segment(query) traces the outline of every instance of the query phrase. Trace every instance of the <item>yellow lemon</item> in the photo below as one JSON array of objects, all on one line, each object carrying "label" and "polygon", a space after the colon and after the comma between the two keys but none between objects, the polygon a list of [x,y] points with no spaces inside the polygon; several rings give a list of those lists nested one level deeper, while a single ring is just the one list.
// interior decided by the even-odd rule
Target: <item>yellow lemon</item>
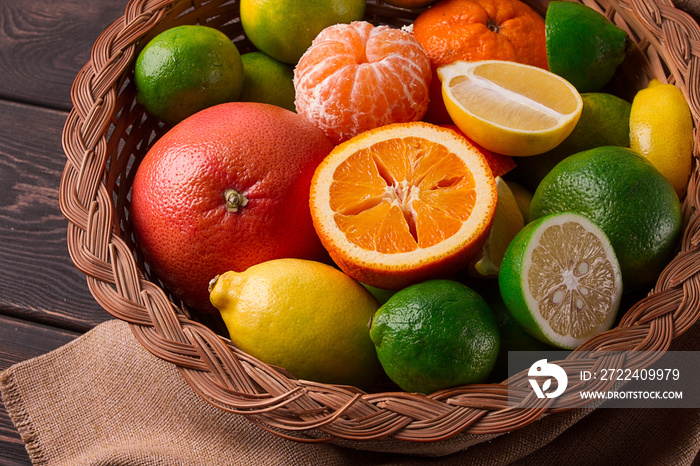
[{"label": "yellow lemon", "polygon": [[343,384],[366,388],[372,385],[380,374],[380,366],[369,332],[369,322],[380,305],[369,291],[359,283],[333,267],[319,262],[290,258],[268,261],[255,265],[240,273],[229,271],[213,279],[210,285],[210,301],[220,312],[230,334],[231,341],[247,353],[269,364],[285,368],[296,377],[323,383]]},{"label": "yellow lemon", "polygon": [[533,197],[533,193],[526,188],[520,184],[513,181],[508,181],[506,182],[512,193],[519,207],[525,223],[526,225],[529,221],[529,213],[531,202]]},{"label": "yellow lemon", "polygon": [[282,62],[294,65],[310,45],[315,37],[326,27],[340,23],[348,23],[363,19],[366,7],[366,0],[240,0],[240,21],[247,37],[257,49]]},{"label": "yellow lemon", "polygon": [[693,122],[689,107],[680,89],[671,84],[663,84],[654,78],[647,88],[638,92],[632,102],[630,117],[630,148],[638,152],[653,164],[671,183],[680,199],[684,197],[691,171],[693,142]]},{"label": "yellow lemon", "polygon": [[583,106],[582,98],[574,86],[564,79],[541,68],[514,62],[493,60],[471,62],[460,61],[438,68],[438,75],[442,84],[443,100],[452,120],[466,135],[485,148],[500,154],[515,156],[526,156],[544,153],[561,143],[573,130],[581,114]]},{"label": "yellow lemon", "polygon": [[500,177],[496,177],[496,181],[498,196],[496,209],[489,235],[474,265],[476,271],[479,275],[496,277],[507,248],[512,240],[525,225],[524,218],[517,200],[509,185]]}]

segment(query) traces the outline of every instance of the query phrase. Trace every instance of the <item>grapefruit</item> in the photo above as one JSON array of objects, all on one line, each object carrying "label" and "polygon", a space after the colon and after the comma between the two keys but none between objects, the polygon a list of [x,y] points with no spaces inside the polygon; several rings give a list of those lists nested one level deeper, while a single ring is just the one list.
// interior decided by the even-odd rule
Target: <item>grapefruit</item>
[{"label": "grapefruit", "polygon": [[207,313],[217,312],[209,301],[208,284],[216,275],[232,270],[240,272],[260,262],[287,257],[324,261],[328,258],[314,230],[309,209],[309,189],[314,170],[333,147],[324,134],[304,118],[288,110],[268,104],[248,102],[235,102],[214,106],[197,113],[174,127],[153,145],[137,169],[132,189],[131,212],[136,239],[151,269],[169,290],[195,309]]}]

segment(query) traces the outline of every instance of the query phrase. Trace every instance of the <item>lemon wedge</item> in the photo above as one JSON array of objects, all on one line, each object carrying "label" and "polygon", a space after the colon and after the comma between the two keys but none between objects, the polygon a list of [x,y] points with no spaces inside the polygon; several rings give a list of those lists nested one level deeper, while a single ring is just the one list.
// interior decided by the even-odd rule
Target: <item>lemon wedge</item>
[{"label": "lemon wedge", "polygon": [[500,177],[496,177],[496,181],[498,196],[496,210],[493,218],[492,225],[489,235],[473,267],[479,275],[487,277],[496,277],[508,246],[513,239],[525,225],[524,218],[514,194],[509,185]]},{"label": "lemon wedge", "polygon": [[541,68],[508,61],[487,60],[473,62],[457,61],[438,69],[438,75],[441,81],[444,103],[453,121],[466,135],[485,148],[496,153],[513,156],[528,156],[543,153],[557,146],[572,132],[578,121],[583,107],[582,99],[576,88],[563,78]]}]

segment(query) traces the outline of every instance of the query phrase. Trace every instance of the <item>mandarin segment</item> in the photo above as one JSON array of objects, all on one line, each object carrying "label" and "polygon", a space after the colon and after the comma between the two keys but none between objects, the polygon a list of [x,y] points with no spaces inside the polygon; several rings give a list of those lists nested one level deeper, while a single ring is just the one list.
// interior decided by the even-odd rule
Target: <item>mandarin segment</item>
[{"label": "mandarin segment", "polygon": [[458,186],[453,185],[449,188],[437,189],[421,192],[421,204],[428,206],[441,211],[453,218],[463,221],[467,220],[474,206],[476,199],[473,183],[469,184],[463,180]]},{"label": "mandarin segment", "polygon": [[369,151],[365,150],[355,154],[344,163],[340,164],[336,170],[331,187],[331,210],[346,214],[356,214],[378,204],[384,198],[386,182],[379,172],[377,165],[373,160]]},{"label": "mandarin segment", "polygon": [[374,26],[368,22],[358,21],[348,24],[339,24],[324,29],[317,37],[296,66],[294,80],[297,112],[311,121],[336,143],[344,141],[366,130],[397,122],[419,121],[425,113],[428,103],[428,89],[431,77],[430,61],[420,45],[410,33],[387,26]]},{"label": "mandarin segment", "polygon": [[355,215],[336,214],[334,218],[338,227],[352,243],[364,249],[385,253],[407,252],[417,249],[417,243],[399,207],[383,200],[381,203],[367,210],[362,211]]},{"label": "mandarin segment", "polygon": [[420,247],[427,248],[437,244],[457,233],[461,227],[463,222],[440,209],[422,202],[416,202],[412,205],[416,212],[415,216],[416,234]]}]

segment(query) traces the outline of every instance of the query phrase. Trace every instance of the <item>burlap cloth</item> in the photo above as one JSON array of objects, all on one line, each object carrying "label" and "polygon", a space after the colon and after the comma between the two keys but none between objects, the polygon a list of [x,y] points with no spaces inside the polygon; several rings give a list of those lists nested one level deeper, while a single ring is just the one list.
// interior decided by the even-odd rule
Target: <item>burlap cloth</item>
[{"label": "burlap cloth", "polygon": [[[284,439],[260,429],[241,416],[220,411],[199,398],[184,381],[175,367],[151,355],[136,340],[125,323],[115,320],[104,323],[72,342],[50,353],[19,363],[0,373],[0,389],[3,401],[23,440],[34,464],[43,465],[220,465],[258,464],[291,465],[396,464],[417,465],[434,464],[517,464],[691,465],[700,448],[700,409],[583,409],[549,415],[525,428],[498,436],[459,435],[448,441],[427,444],[389,440],[360,444],[306,444]],[[700,325],[696,325],[673,342],[673,350],[698,350],[700,345]]]}]

